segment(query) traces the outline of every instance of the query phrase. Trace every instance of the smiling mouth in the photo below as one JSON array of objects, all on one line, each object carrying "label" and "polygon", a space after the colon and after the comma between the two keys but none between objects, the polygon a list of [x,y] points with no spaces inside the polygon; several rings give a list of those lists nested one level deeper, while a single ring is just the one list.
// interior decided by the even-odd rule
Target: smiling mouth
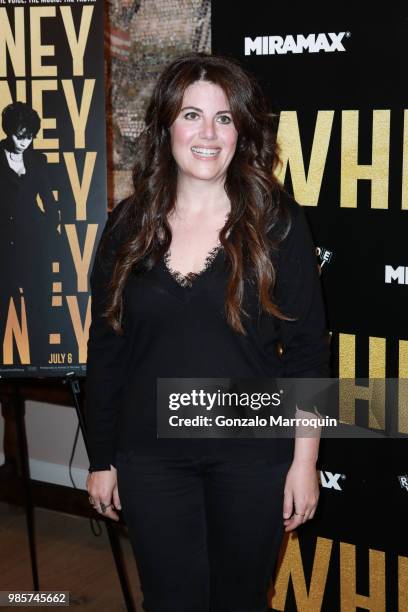
[{"label": "smiling mouth", "polygon": [[220,148],[212,148],[196,147],[194,146],[190,148],[192,152],[202,157],[211,158],[218,156],[221,150]]}]

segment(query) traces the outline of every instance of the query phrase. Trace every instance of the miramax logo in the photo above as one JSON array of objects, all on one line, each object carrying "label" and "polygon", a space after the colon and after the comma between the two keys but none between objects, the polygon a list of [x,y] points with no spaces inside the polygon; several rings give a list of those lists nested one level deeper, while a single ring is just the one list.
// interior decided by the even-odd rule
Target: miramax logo
[{"label": "miramax logo", "polygon": [[341,486],[339,481],[342,480],[344,481],[346,478],[345,474],[337,473],[333,473],[328,471],[318,470],[318,474],[320,478],[320,483],[323,488],[333,489],[339,491],[343,490]]},{"label": "miramax logo", "polygon": [[394,268],[390,265],[385,265],[385,284],[392,284],[394,281],[398,284],[403,284],[408,285],[408,266],[399,266]]},{"label": "miramax logo", "polygon": [[258,36],[253,39],[250,37],[245,37],[245,55],[250,55],[252,54],[261,55],[288,54],[289,53],[299,54],[304,53],[335,52],[342,52],[346,51],[342,41],[346,38],[350,38],[350,32],[345,32],[331,33],[323,33],[304,35],[303,34],[282,36]]},{"label": "miramax logo", "polygon": [[406,489],[404,490],[408,491],[408,474],[404,474],[406,475],[399,475],[398,477],[401,488]]}]

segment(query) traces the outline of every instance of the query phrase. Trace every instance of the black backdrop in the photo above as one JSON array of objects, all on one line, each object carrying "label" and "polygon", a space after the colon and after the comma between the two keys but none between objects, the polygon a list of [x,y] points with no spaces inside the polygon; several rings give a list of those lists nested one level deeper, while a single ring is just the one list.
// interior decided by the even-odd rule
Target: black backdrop
[{"label": "black backdrop", "polygon": [[[321,275],[332,339],[333,374],[342,377],[408,377],[406,319],[408,286],[402,281],[385,282],[385,267],[407,267],[406,240],[408,227],[407,152],[408,115],[404,126],[406,95],[402,64],[407,39],[408,13],[391,9],[377,15],[371,10],[360,17],[350,10],[330,7],[330,16],[309,8],[301,13],[290,3],[280,5],[262,0],[228,2],[212,1],[212,52],[237,58],[258,77],[280,118],[279,133],[286,170],[281,178],[306,210],[315,243],[326,258]],[[302,527],[297,538],[287,539],[272,606],[277,610],[344,611],[360,609],[396,611],[408,610],[408,540],[404,529],[408,510],[408,457],[406,440],[342,440],[322,441],[319,466],[322,471],[321,499],[315,520]],[[308,48],[295,47],[301,34],[310,42]],[[321,160],[320,165],[311,163],[312,153]],[[356,169],[356,164],[368,166],[366,170]],[[373,178],[352,180],[357,175]],[[250,42],[245,55],[245,37]]]}]

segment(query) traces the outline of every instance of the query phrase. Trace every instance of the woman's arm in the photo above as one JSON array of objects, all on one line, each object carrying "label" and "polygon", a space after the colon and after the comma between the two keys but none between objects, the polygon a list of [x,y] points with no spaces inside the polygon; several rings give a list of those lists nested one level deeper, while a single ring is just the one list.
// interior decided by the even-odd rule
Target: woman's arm
[{"label": "woman's arm", "polygon": [[294,457],[286,478],[284,494],[283,517],[284,519],[285,531],[291,531],[314,516],[317,507],[319,496],[319,487],[316,468],[320,438],[315,436],[313,437],[296,437],[295,442],[295,446]]},{"label": "woman's arm", "polygon": [[[280,338],[282,346],[282,361],[284,368],[284,376],[290,378],[324,378],[330,376],[329,357],[329,339],[326,323],[326,319],[315,249],[304,211],[296,202],[290,200],[290,210],[292,214],[292,227],[282,245],[278,259],[277,282],[275,293],[278,305],[284,313],[294,318],[294,321],[280,321]],[[296,398],[299,410],[313,408],[312,402],[308,398],[308,392]],[[305,385],[304,390],[308,390],[309,386]]]},{"label": "woman's arm", "polygon": [[[282,321],[280,325],[280,337],[282,345],[282,359],[285,377],[297,379],[330,377],[329,358],[329,343],[320,281],[314,247],[303,209],[294,202],[290,202],[290,209],[292,213],[292,227],[282,246],[279,261],[276,295],[280,307],[285,314],[295,317],[295,321]],[[286,480],[284,506],[284,523],[287,532],[314,516],[319,495],[316,467],[320,438],[320,429],[312,427],[303,426],[296,429],[295,447],[293,461]],[[308,382],[304,385],[297,384],[295,392],[296,410],[295,417],[316,417],[313,394],[308,393],[310,386]]]},{"label": "woman's arm", "polygon": [[103,315],[107,304],[108,294],[108,285],[114,269],[116,255],[120,242],[120,237],[117,233],[113,234],[110,230],[116,217],[120,203],[111,214],[105,226],[96,255],[90,279],[92,295],[91,312],[92,317],[89,331],[86,386],[86,412],[85,412],[90,459],[90,471],[103,470],[110,470],[115,461],[115,443],[121,396],[126,378],[128,359],[128,347],[126,332],[121,336],[115,333]]},{"label": "woman's arm", "polygon": [[[294,455],[293,462],[300,463],[311,464],[316,465],[320,443],[320,430],[315,430],[314,428],[312,435],[304,437],[296,436],[295,443]],[[304,417],[311,414],[303,411],[297,411],[297,416]]]}]

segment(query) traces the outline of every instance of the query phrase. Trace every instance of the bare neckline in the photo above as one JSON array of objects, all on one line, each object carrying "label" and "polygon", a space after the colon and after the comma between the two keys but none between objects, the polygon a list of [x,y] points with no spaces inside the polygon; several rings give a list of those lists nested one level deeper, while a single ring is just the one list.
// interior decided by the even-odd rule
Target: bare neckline
[{"label": "bare neckline", "polygon": [[170,249],[164,254],[163,259],[166,269],[178,284],[183,287],[191,288],[195,280],[206,272],[212,265],[219,251],[223,248],[220,242],[210,250],[206,256],[202,269],[197,272],[190,272],[184,274],[170,266],[170,261],[171,253]]}]

